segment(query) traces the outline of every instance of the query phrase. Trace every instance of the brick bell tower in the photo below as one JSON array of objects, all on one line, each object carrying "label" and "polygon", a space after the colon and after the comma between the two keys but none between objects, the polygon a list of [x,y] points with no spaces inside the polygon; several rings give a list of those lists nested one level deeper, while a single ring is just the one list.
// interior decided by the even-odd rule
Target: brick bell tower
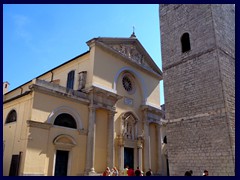
[{"label": "brick bell tower", "polygon": [[235,5],[231,4],[161,4],[159,8],[161,37],[164,88],[165,96],[166,120],[168,120],[167,127],[168,157],[170,176],[183,176],[186,170],[193,170],[193,176],[200,176],[206,168],[209,172],[209,176],[235,176]]}]

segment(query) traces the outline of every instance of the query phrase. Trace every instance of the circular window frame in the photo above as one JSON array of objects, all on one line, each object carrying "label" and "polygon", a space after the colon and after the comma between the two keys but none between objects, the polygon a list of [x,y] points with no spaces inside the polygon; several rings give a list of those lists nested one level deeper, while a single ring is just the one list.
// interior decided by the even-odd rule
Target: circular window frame
[{"label": "circular window frame", "polygon": [[[134,78],[130,73],[124,73],[122,76],[121,81],[123,89],[129,94],[134,94],[136,89],[135,86],[136,88]],[[129,80],[131,84],[131,90],[129,90],[125,87],[124,82],[123,82],[125,78]]]}]

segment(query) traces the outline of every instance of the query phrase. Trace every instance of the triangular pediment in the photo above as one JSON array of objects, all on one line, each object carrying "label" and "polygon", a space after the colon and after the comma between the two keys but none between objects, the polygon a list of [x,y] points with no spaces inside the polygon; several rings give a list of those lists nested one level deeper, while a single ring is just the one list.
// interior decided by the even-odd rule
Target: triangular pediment
[{"label": "triangular pediment", "polygon": [[94,42],[95,42],[95,44],[100,46],[114,53],[119,55],[124,58],[131,63],[140,67],[152,73],[153,73],[161,78],[162,77],[162,73],[161,71],[147,52],[141,44],[136,38],[95,38],[89,41],[88,42],[88,46],[89,45]]},{"label": "triangular pediment", "polygon": [[139,51],[136,46],[137,45],[129,44],[125,44],[121,43],[123,44],[112,44],[108,46],[122,55],[129,58],[133,61],[143,66],[149,67],[150,69],[150,65],[146,62],[146,58],[143,53],[139,52]]}]

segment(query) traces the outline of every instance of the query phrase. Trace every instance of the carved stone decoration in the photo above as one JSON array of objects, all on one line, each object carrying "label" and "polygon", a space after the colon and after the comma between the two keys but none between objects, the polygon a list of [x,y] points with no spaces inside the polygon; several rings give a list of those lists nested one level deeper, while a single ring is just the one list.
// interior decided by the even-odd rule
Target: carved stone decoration
[{"label": "carved stone decoration", "polygon": [[124,136],[119,135],[117,136],[118,144],[119,146],[123,147],[125,143],[123,137]]},{"label": "carved stone decoration", "polygon": [[141,138],[137,138],[137,147],[142,149],[143,147],[143,139]]},{"label": "carved stone decoration", "polygon": [[130,113],[125,113],[122,120],[123,120],[122,127],[122,136],[126,139],[135,140],[137,138],[136,131],[137,133],[136,124],[137,120],[136,119],[133,115],[133,114],[129,112]]},{"label": "carved stone decoration", "polygon": [[74,146],[78,145],[77,144],[74,138],[70,136],[65,134],[60,134],[62,135],[58,135],[53,141],[54,146],[55,145],[57,149],[66,150],[71,150]]},{"label": "carved stone decoration", "polygon": [[136,48],[136,46],[129,44],[131,45],[125,44],[119,44],[115,45],[110,45],[111,48],[123,55],[129,58],[135,62],[141,65],[148,66],[146,62],[145,61],[144,55],[140,53],[139,52]]},{"label": "carved stone decoration", "polygon": [[85,88],[86,81],[87,71],[83,71],[79,73],[79,81],[78,90],[81,90]]},{"label": "carved stone decoration", "polygon": [[144,130],[142,128],[142,131],[140,135],[138,135],[138,139],[139,139],[143,140],[144,138]]}]

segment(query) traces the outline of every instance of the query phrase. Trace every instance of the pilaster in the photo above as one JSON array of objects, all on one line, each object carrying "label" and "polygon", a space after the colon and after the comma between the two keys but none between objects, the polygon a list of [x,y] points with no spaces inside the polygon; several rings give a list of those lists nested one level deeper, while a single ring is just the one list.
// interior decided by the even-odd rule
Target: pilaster
[{"label": "pilaster", "polygon": [[162,147],[161,138],[162,140],[161,135],[161,126],[159,123],[157,126],[157,145],[158,153],[157,151],[158,155],[157,166],[158,170],[157,168],[157,173],[163,175],[164,171],[163,173],[163,167],[162,152]]},{"label": "pilaster", "polygon": [[108,139],[107,152],[108,150],[107,157],[107,166],[111,168],[114,167],[114,161],[115,163],[114,158],[114,116],[116,112],[114,111],[108,111]]},{"label": "pilaster", "polygon": [[150,152],[150,144],[149,129],[149,123],[146,118],[147,118],[147,113],[148,112],[144,111],[144,171],[147,171],[150,167],[150,159],[151,161]]},{"label": "pilaster", "polygon": [[138,137],[137,144],[138,158],[138,165],[141,170],[142,168],[142,154],[143,144],[142,146],[143,141],[142,137]]},{"label": "pilaster", "polygon": [[95,142],[96,124],[95,118],[96,114],[96,108],[93,106],[89,106],[89,126],[88,130],[87,145],[87,149],[86,153],[87,153],[86,159],[85,174],[88,175],[95,174],[94,166],[95,152]]},{"label": "pilaster", "polygon": [[119,171],[123,170],[124,168],[124,139],[121,134],[120,136],[119,134],[118,139],[118,163]]}]

